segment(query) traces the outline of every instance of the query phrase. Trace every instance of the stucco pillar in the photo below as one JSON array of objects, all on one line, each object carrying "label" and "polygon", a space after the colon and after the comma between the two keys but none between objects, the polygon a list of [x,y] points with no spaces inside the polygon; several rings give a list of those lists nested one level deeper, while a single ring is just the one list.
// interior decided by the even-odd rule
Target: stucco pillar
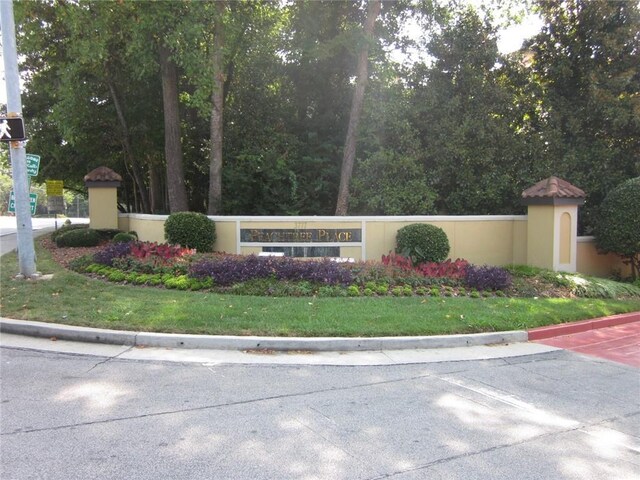
[{"label": "stucco pillar", "polygon": [[525,190],[522,194],[522,203],[528,206],[527,231],[527,263],[532,266],[558,271],[576,272],[577,243],[577,224],[578,206],[584,204],[585,194],[582,190],[557,177],[550,177]]},{"label": "stucco pillar", "polygon": [[112,170],[106,167],[98,167],[89,173],[84,177],[85,185],[88,189],[90,228],[95,229],[118,229],[117,189],[122,181],[122,177]]}]

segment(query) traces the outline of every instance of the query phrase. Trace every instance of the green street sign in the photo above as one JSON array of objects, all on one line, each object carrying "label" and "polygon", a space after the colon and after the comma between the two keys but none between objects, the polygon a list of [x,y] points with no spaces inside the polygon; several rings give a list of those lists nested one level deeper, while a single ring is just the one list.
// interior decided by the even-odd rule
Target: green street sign
[{"label": "green street sign", "polygon": [[[30,199],[30,203],[31,215],[35,215],[36,211],[37,198],[37,194],[33,193],[29,194]],[[8,212],[15,213],[15,195],[13,189],[10,193],[10,197],[8,209]]]},{"label": "green street sign", "polygon": [[40,155],[28,154],[27,153],[26,158],[27,172],[29,176],[37,176],[39,171],[40,159]]}]

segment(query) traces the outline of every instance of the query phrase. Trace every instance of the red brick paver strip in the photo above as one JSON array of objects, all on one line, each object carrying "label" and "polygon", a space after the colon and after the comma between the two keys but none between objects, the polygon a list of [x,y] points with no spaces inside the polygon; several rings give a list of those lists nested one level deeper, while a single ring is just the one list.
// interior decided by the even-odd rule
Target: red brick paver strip
[{"label": "red brick paver strip", "polygon": [[536,328],[528,331],[528,337],[530,341],[577,333],[634,322],[640,322],[640,311],[587,320]]},{"label": "red brick paver strip", "polygon": [[610,360],[640,368],[640,320],[613,326],[588,330],[576,333],[565,334],[559,336],[542,338],[534,341],[544,344]]}]

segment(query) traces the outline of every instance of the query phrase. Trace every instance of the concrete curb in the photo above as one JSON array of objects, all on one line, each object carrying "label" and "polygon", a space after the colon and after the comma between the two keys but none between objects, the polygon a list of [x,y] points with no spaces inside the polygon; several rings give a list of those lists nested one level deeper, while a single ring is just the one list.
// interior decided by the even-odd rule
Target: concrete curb
[{"label": "concrete curb", "polygon": [[241,350],[312,351],[316,352],[397,350],[447,348],[527,342],[529,337],[526,331],[517,331],[454,335],[407,337],[348,338],[342,337],[271,337],[194,335],[110,330],[0,318],[0,332],[14,334],[74,341],[123,345],[174,348],[190,349]]},{"label": "concrete curb", "polygon": [[532,329],[527,332],[529,340],[537,340],[583,332],[591,330],[640,321],[640,311],[628,313],[569,323],[548,326]]},{"label": "concrete curb", "polygon": [[256,350],[330,352],[429,349],[505,344],[526,342],[640,321],[640,311],[623,314],[558,325],[535,328],[528,331],[515,331],[472,334],[404,337],[374,337],[370,338],[326,337],[276,337],[200,335],[141,332],[102,329],[41,322],[0,318],[0,332],[11,334],[91,343],[183,349],[233,350],[237,351]]}]

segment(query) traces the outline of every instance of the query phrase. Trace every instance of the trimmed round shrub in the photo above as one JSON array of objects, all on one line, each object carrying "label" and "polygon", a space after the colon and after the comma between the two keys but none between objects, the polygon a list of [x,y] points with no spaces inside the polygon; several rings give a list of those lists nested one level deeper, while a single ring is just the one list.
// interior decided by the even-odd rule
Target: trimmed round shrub
[{"label": "trimmed round shrub", "polygon": [[122,233],[123,233],[120,229],[105,228],[103,229],[98,229],[96,230],[102,241],[111,241],[117,234]]},{"label": "trimmed round shrub", "polygon": [[101,240],[100,236],[97,231],[87,228],[83,229],[71,230],[61,235],[57,236],[55,242],[58,247],[90,247],[97,246]]},{"label": "trimmed round shrub", "polygon": [[396,238],[396,253],[411,259],[414,265],[417,265],[428,262],[441,262],[445,260],[449,254],[450,248],[448,239],[444,231],[440,228],[433,225],[425,224],[410,224],[398,230]]},{"label": "trimmed round shrub", "polygon": [[90,224],[73,224],[64,222],[65,224],[53,232],[52,231],[51,237],[52,241],[56,242],[57,238],[65,234],[70,231],[74,230],[83,229],[88,229]]},{"label": "trimmed round shrub", "polygon": [[165,237],[168,243],[194,249],[199,252],[211,252],[216,239],[216,234],[215,223],[205,215],[197,212],[178,212],[170,215],[165,223]]},{"label": "trimmed round shrub", "polygon": [[600,206],[595,224],[596,247],[604,253],[612,252],[626,258],[632,267],[633,280],[637,277],[640,266],[640,177],[636,177],[623,183],[611,191],[603,201]]},{"label": "trimmed round shrub", "polygon": [[129,233],[121,232],[120,232],[113,237],[112,241],[115,243],[125,243],[138,240],[137,239],[137,237]]}]

